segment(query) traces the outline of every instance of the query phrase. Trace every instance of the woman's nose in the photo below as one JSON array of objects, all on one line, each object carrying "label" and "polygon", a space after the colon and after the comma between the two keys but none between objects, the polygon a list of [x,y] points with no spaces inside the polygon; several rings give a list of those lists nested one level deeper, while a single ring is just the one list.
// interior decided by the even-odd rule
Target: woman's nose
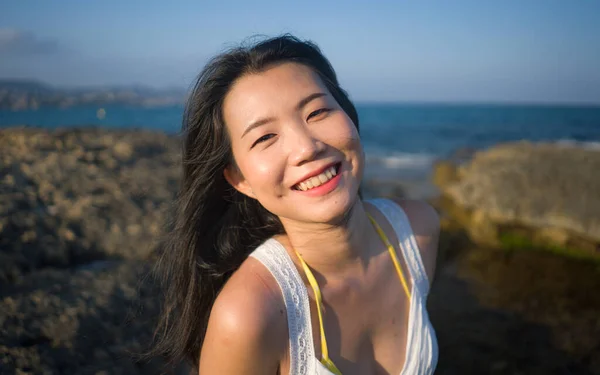
[{"label": "woman's nose", "polygon": [[290,132],[288,141],[290,152],[290,162],[294,165],[300,165],[306,162],[313,160],[325,149],[325,144],[313,136],[305,126],[301,126],[296,131]]}]

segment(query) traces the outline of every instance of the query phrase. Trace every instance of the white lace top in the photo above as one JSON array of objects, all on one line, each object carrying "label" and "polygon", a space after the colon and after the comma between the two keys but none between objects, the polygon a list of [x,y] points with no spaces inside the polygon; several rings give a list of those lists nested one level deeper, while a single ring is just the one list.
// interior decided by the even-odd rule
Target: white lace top
[{"label": "white lace top", "polygon": [[[429,290],[429,283],[416,241],[407,217],[402,209],[395,203],[385,199],[376,199],[368,201],[381,211],[393,228],[399,241],[399,247],[408,267],[412,284],[412,289],[408,322],[409,324],[405,359],[405,363],[400,375],[432,375],[437,365],[438,347],[435,332],[430,322],[426,308],[426,301]],[[333,375],[316,357],[313,342],[309,300],[307,290],[299,273],[284,247],[274,239],[269,239],[257,248],[251,255],[265,265],[280,286],[287,312],[290,343],[290,375]]]}]

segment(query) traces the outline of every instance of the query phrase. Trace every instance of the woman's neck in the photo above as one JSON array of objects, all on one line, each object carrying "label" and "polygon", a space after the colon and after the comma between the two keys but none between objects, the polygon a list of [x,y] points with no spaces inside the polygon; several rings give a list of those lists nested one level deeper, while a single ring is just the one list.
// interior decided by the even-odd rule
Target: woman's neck
[{"label": "woman's neck", "polygon": [[367,262],[371,255],[368,250],[372,248],[373,230],[368,218],[362,201],[358,198],[355,203],[339,224],[309,224],[285,221],[284,226],[287,234],[284,239],[289,248],[298,252],[309,266],[319,273],[332,275],[341,274],[350,267],[357,266],[366,266]]}]

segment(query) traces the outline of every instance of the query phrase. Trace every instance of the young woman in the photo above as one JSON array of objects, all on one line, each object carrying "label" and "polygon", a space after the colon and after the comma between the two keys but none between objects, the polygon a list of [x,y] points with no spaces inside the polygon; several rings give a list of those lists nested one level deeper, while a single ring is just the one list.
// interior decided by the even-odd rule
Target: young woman
[{"label": "young woman", "polygon": [[333,68],[315,45],[288,35],[229,51],[211,60],[202,72],[187,105],[184,120],[183,177],[170,244],[160,259],[167,285],[166,302],[157,349],[176,359],[187,358],[203,374],[433,374],[437,361],[437,342],[425,305],[436,261],[439,220],[433,208],[419,201],[362,200],[359,191],[365,163],[356,109],[339,85]]}]

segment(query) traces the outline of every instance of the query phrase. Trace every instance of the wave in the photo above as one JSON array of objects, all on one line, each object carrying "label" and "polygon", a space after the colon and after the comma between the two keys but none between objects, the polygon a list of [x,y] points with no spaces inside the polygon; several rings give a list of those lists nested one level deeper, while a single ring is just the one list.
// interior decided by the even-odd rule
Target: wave
[{"label": "wave", "polygon": [[560,146],[566,147],[570,147],[581,148],[589,150],[600,151],[600,141],[581,141],[570,139],[561,139],[554,142],[556,144]]},{"label": "wave", "polygon": [[[384,150],[367,147],[365,151],[366,157],[366,162],[369,169],[374,172],[377,171],[381,172],[388,171],[418,171],[431,170],[434,163],[444,157],[429,153],[386,152]],[[596,151],[600,151],[600,141],[584,141],[565,138],[550,141],[548,142],[561,147],[573,147]],[[473,151],[486,149],[486,147],[470,150]],[[457,147],[454,152],[460,151],[462,147]],[[498,142],[498,144],[502,144],[506,142]],[[549,141],[539,141],[543,143]],[[451,152],[450,155],[455,154]]]},{"label": "wave", "polygon": [[381,152],[377,153],[370,153],[366,152],[366,161],[369,165],[393,169],[418,169],[431,167],[436,157],[435,155],[427,154],[396,153],[385,155],[381,154]]}]

